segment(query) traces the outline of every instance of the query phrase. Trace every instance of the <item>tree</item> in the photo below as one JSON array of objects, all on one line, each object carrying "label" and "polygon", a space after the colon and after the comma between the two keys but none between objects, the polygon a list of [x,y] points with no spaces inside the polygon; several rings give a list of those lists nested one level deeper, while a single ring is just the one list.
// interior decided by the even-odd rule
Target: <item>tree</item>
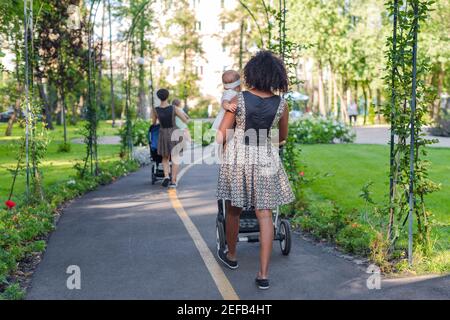
[{"label": "tree", "polygon": [[[385,21],[383,17],[384,8],[381,0],[370,1],[364,0],[347,1],[343,0],[315,1],[311,0],[289,2],[288,35],[297,42],[305,45],[307,49],[304,51],[304,63],[313,63],[314,71],[308,78],[304,86],[312,99],[311,104],[313,110],[323,115],[333,113],[345,120],[347,105],[352,98],[357,100],[359,88],[362,88],[365,96],[370,96],[371,87],[375,84],[379,88],[381,87],[380,72],[383,55],[383,38],[385,34]],[[316,94],[318,101],[313,101]],[[328,74],[325,80],[324,74]]]},{"label": "tree", "polygon": [[[43,102],[45,112],[45,116],[50,129],[53,129],[52,120],[52,114],[56,112],[59,113],[58,122],[64,126],[64,141],[67,142],[66,124],[67,102],[67,98],[74,95],[67,95],[67,92],[72,92],[74,88],[79,88],[79,94],[83,95],[85,85],[84,81],[86,74],[87,63],[86,56],[86,48],[83,39],[84,33],[84,22],[79,29],[68,28],[67,23],[69,16],[67,9],[69,5],[74,5],[81,6],[82,0],[67,0],[59,1],[53,0],[47,2],[45,9],[41,14],[40,22],[37,26],[38,42],[36,74],[40,95]],[[56,90],[56,105],[52,105],[52,101],[48,95],[53,86]],[[76,114],[76,110],[72,108],[72,122],[75,122]]]},{"label": "tree", "polygon": [[436,98],[430,108],[431,116],[435,122],[439,121],[440,113],[440,97],[445,92],[450,92],[450,75],[448,71],[450,68],[450,42],[448,32],[450,29],[450,0],[437,0],[431,7],[430,17],[423,25],[423,29],[420,35],[419,40],[424,50],[421,51],[421,55],[429,60],[431,71],[430,77],[426,80],[430,86],[436,89]]},{"label": "tree", "polygon": [[182,56],[182,70],[178,80],[178,84],[176,90],[178,95],[184,102],[184,106],[187,107],[187,101],[189,97],[195,96],[199,96],[199,89],[197,84],[198,76],[195,72],[194,67],[195,59],[202,56],[203,53],[201,45],[200,37],[196,29],[195,21],[196,21],[194,13],[190,8],[188,0],[181,0],[176,2],[175,14],[173,18],[168,21],[168,25],[172,25],[177,31],[173,32],[176,36],[172,37],[172,42],[169,46],[169,49],[171,56]]},{"label": "tree", "polygon": [[5,133],[6,136],[11,136],[13,125],[21,112],[21,103],[23,92],[23,65],[21,61],[23,44],[23,30],[22,26],[23,16],[23,3],[19,1],[8,1],[0,3],[0,31],[7,43],[7,47],[15,54],[15,69],[14,74],[16,83],[15,88],[11,95],[15,102],[13,108],[14,112],[10,118]]}]

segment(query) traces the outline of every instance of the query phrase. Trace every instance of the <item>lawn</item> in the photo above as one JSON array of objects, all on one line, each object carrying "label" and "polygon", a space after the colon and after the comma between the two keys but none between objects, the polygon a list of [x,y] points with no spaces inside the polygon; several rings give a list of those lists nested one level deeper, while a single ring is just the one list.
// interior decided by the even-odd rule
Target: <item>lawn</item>
[{"label": "lawn", "polygon": [[[317,199],[330,199],[346,210],[362,209],[367,205],[359,196],[362,187],[369,182],[374,182],[371,188],[373,199],[377,202],[386,201],[389,187],[388,173],[389,163],[389,151],[388,146],[372,145],[338,144],[334,145],[302,145],[301,157],[305,166],[306,175],[313,176],[318,175],[306,188],[306,192],[310,193]],[[433,214],[438,223],[434,234],[437,238],[437,250],[450,250],[450,149],[438,148],[429,148],[429,159],[432,163],[430,170],[430,178],[434,181],[441,184],[441,190],[427,197],[427,207]]]},{"label": "lawn", "polygon": [[[49,132],[50,142],[46,156],[41,166],[45,187],[65,180],[76,173],[73,167],[74,163],[81,161],[86,152],[85,146],[80,144],[72,144],[70,152],[66,153],[62,153],[58,152],[58,145],[63,141],[63,127],[57,126],[55,130]],[[0,126],[0,200],[4,201],[8,197],[12,179],[11,173],[7,170],[15,168],[17,150],[18,146],[17,141],[23,133],[23,129],[18,126],[14,126],[12,137],[5,137],[4,132],[7,124],[1,123]],[[99,145],[98,152],[100,161],[105,162],[114,161],[119,159],[120,145]],[[118,129],[111,127],[107,122],[100,122],[98,132],[99,136],[112,135],[117,135]],[[77,126],[68,126],[68,140],[82,137],[80,130],[84,123],[80,122]],[[24,192],[25,188],[24,176],[20,175],[17,180],[14,195],[19,195]]]},{"label": "lawn", "polygon": [[[4,134],[6,129],[7,123],[0,123],[0,144],[10,142],[14,140],[20,139],[24,132],[24,128],[21,128],[18,124],[14,125],[13,129],[12,136],[6,137]],[[109,122],[105,121],[100,121],[98,129],[98,136],[107,136],[118,135],[118,127],[113,128]],[[80,130],[85,125],[85,121],[79,121],[76,126],[69,125],[67,128],[67,133],[69,141],[73,139],[82,137]],[[55,130],[49,131],[49,137],[52,141],[57,142],[57,141],[61,142],[63,139],[63,126],[55,126]]]}]

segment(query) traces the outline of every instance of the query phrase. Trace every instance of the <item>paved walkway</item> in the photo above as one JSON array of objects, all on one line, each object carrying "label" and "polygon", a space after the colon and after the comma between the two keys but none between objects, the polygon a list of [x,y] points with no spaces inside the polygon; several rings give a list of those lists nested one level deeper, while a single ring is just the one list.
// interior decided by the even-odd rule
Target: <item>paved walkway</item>
[{"label": "paved walkway", "polygon": [[[355,143],[360,144],[380,144],[385,145],[389,143],[390,137],[390,131],[388,126],[358,126],[354,128],[356,135],[356,139]],[[98,139],[98,143],[108,145],[120,144],[120,136],[103,136]],[[450,138],[446,137],[441,137],[427,136],[428,139],[437,139],[440,141],[436,144],[432,145],[434,147],[443,147],[450,148]],[[83,144],[84,142],[82,138],[72,140],[72,143],[79,144]]]},{"label": "paved walkway", "polygon": [[[356,139],[355,143],[360,144],[388,144],[390,140],[390,131],[388,126],[358,126],[354,128],[356,135]],[[429,139],[437,139],[440,141],[437,143],[432,145],[432,147],[445,147],[450,148],[450,137],[436,137],[427,135],[426,137]]]},{"label": "paved walkway", "polygon": [[[260,291],[252,284],[258,265],[258,244],[239,244],[240,269],[233,271],[224,268],[213,258],[215,248],[215,222],[216,212],[215,189],[217,178],[217,165],[195,165],[186,171],[180,182],[177,193],[172,193],[170,199],[166,189],[150,183],[150,171],[148,167],[88,194],[73,202],[65,209],[56,230],[51,236],[42,261],[35,273],[27,299],[222,299],[225,285],[241,299],[417,299],[421,298],[450,299],[450,277],[382,280],[381,290],[368,290],[366,284],[367,275],[364,268],[331,253],[314,244],[304,240],[298,234],[294,234],[292,252],[287,258],[281,255],[279,245],[275,242],[271,270],[272,288],[267,291]],[[65,272],[70,264],[81,268],[81,290],[68,290],[65,284],[69,275]]]},{"label": "paved walkway", "polygon": [[[120,136],[101,136],[103,137],[98,137],[98,144],[105,145],[117,145],[121,143],[121,140]],[[72,139],[72,143],[77,144],[83,144],[85,143],[83,138]]]}]

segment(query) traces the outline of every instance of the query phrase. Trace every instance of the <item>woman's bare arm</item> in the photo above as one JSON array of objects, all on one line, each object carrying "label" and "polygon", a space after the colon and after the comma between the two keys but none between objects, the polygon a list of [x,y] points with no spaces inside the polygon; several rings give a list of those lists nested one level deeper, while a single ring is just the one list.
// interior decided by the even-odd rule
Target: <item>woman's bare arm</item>
[{"label": "woman's bare arm", "polygon": [[287,139],[288,135],[289,115],[289,109],[287,103],[279,122],[279,141],[281,145],[285,143]]},{"label": "woman's bare arm", "polygon": [[153,126],[154,124],[155,126],[157,122],[157,118],[156,109],[153,107],[151,111],[151,117]]},{"label": "woman's bare arm", "polygon": [[220,125],[216,136],[216,140],[218,144],[222,144],[227,141],[228,141],[227,132],[227,131],[232,129],[234,128],[235,118],[236,114],[229,111],[226,111],[226,112]]}]

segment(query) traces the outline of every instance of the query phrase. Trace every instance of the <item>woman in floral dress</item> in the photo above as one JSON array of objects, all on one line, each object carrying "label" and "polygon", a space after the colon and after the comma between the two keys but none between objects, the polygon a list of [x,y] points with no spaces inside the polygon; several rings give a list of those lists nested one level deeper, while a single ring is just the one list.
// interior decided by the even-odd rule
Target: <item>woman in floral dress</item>
[{"label": "woman in floral dress", "polygon": [[[239,216],[243,209],[255,209],[260,227],[260,268],[255,281],[260,289],[269,289],[268,273],[274,233],[272,217],[272,210],[278,206],[292,202],[294,198],[290,185],[279,156],[279,143],[284,143],[288,133],[288,108],[284,98],[276,93],[282,94],[288,90],[288,77],[283,61],[269,51],[260,51],[247,64],[244,71],[245,83],[249,91],[241,92],[235,100],[237,108],[235,113],[227,111],[219,128],[217,139],[219,143],[226,143],[223,159],[220,169],[217,195],[218,199],[226,200],[227,205],[226,226],[226,238],[229,250],[217,252],[219,259],[228,267],[232,269],[238,268],[238,263],[236,257],[236,247],[239,230]],[[272,134],[276,129],[280,130],[278,135]]]}]

